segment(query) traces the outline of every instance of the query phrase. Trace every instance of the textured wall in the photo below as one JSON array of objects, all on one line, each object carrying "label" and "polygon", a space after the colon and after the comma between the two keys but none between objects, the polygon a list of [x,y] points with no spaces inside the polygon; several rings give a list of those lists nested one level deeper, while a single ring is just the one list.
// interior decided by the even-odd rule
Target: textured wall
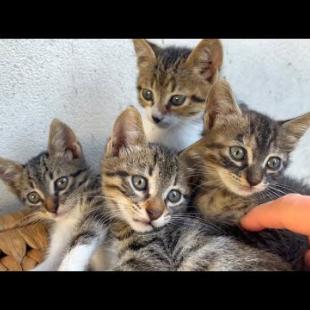
[{"label": "textured wall", "polygon": [[[46,148],[48,127],[52,118],[57,117],[66,122],[75,129],[84,147],[87,156],[94,166],[98,167],[104,144],[111,128],[113,120],[122,108],[129,104],[136,104],[135,80],[136,76],[136,66],[134,52],[130,40],[113,40],[0,40],[0,156],[9,158],[23,162],[35,154]],[[231,40],[223,40],[225,51],[225,63],[223,74],[231,83],[238,96],[251,106],[279,119],[291,117],[310,110],[310,40]],[[310,178],[310,134],[306,135],[295,155],[296,159],[290,170],[291,174]],[[17,202],[7,192],[2,184],[0,184],[0,206]],[[194,45],[198,40],[173,40],[159,39],[154,41],[160,44]]]}]

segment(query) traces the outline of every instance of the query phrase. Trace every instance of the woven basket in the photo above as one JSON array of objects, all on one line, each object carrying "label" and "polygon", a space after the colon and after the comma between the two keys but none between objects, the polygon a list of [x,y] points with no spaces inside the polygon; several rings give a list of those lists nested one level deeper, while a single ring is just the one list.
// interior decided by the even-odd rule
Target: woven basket
[{"label": "woven basket", "polygon": [[47,225],[43,223],[26,223],[24,220],[31,211],[26,210],[16,212],[7,214],[0,216],[0,271],[26,271],[33,268],[43,260],[48,244],[48,232]]}]

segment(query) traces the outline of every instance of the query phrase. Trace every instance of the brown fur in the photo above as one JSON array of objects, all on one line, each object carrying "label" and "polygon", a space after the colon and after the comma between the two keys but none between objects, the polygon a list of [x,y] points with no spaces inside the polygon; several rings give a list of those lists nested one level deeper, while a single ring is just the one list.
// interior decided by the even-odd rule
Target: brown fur
[{"label": "brown fur", "polygon": [[[165,203],[167,195],[166,191],[170,188],[180,188],[184,196],[188,196],[188,186],[186,182],[185,173],[184,169],[178,169],[181,165],[178,161],[177,157],[174,157],[172,152],[161,148],[157,145],[150,145],[147,143],[140,114],[134,107],[129,107],[119,116],[115,123],[112,136],[107,146],[102,167],[102,184],[104,196],[108,197],[110,202],[108,203],[112,214],[116,213],[122,219],[128,222],[138,230],[148,230],[158,226],[167,221],[171,213],[170,207]],[[135,176],[143,176],[147,181],[147,186],[146,190],[138,192],[132,185],[132,178]],[[176,205],[176,209],[182,210],[185,206],[186,199],[185,198]],[[155,222],[158,218],[160,221]]]},{"label": "brown fur", "polygon": [[[171,47],[163,49],[143,39],[133,39],[135,49],[138,59],[139,75],[137,83],[138,87],[138,96],[140,104],[144,107],[157,106],[157,108],[163,115],[168,114],[172,114],[176,116],[189,117],[204,111],[205,107],[205,100],[211,87],[218,77],[219,71],[223,62],[223,50],[220,41],[216,39],[204,39],[192,50],[184,48],[175,48]],[[175,95],[182,95],[187,97],[186,101],[180,106],[174,106],[169,103],[170,98]],[[153,93],[154,101],[147,101],[143,98],[142,93],[143,89],[150,89]],[[193,101],[193,97],[202,98],[201,102]]]},{"label": "brown fur", "polygon": [[[205,216],[214,216],[234,221],[239,220],[241,216],[254,206],[258,204],[278,197],[288,190],[292,191],[282,178],[282,174],[289,162],[290,153],[295,149],[298,141],[310,125],[310,113],[304,115],[291,120],[280,122],[275,121],[264,115],[247,109],[241,110],[236,101],[228,83],[224,81],[219,81],[213,87],[208,98],[205,116],[205,131],[202,139],[187,149],[183,154],[189,164],[192,176],[192,181],[196,186],[195,204]],[[234,160],[230,155],[230,148],[234,146],[241,146],[246,152],[246,158],[239,162]],[[271,156],[276,156],[282,159],[282,166],[275,172],[267,168],[266,163]]]},{"label": "brown fur", "polygon": [[[140,115],[135,108],[130,107],[117,118],[114,126],[111,139],[107,147],[102,166],[102,180],[101,184],[106,206],[112,220],[109,237],[106,241],[104,246],[113,258],[107,260],[106,270],[127,271],[216,271],[291,270],[290,266],[277,256],[255,248],[238,241],[238,238],[230,237],[225,229],[213,222],[202,219],[198,214],[187,210],[189,198],[189,187],[187,182],[185,164],[174,153],[159,145],[146,143]],[[133,176],[142,176],[148,180],[148,186],[139,191],[135,190]],[[173,203],[169,197],[171,187],[181,193],[182,199]],[[146,210],[151,209],[155,211],[155,215],[148,218]]]}]

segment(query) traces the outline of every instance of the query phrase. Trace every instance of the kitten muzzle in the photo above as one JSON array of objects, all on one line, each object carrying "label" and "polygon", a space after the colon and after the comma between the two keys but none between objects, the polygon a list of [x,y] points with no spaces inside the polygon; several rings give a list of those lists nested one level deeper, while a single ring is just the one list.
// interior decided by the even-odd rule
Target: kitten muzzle
[{"label": "kitten muzzle", "polygon": [[49,197],[48,197],[46,201],[45,207],[48,212],[56,214],[59,206],[57,202],[53,198]]}]

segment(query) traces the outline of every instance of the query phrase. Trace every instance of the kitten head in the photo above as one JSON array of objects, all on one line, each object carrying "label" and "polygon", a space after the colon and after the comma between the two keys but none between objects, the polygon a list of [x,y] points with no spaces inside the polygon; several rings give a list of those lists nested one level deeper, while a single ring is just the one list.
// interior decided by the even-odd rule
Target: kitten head
[{"label": "kitten head", "polygon": [[196,48],[192,50],[187,48],[172,47],[162,48],[143,39],[134,39],[133,41],[138,60],[139,75],[137,84],[138,90],[138,98],[141,105],[145,108],[148,119],[162,128],[167,128],[174,125],[184,118],[194,118],[199,116],[205,109],[205,101],[211,85],[217,80],[219,71],[223,61],[223,50],[220,41],[216,39],[205,39],[200,42]]},{"label": "kitten head", "polygon": [[211,90],[207,102],[205,117],[205,128],[204,137],[184,152],[188,159],[195,159],[202,165],[201,169],[208,183],[228,190],[236,195],[246,197],[263,191],[273,184],[286,168],[289,162],[290,153],[295,149],[299,140],[310,126],[310,113],[301,116],[290,120],[282,121],[276,121],[262,114],[252,111],[245,107],[240,108],[236,102],[229,84],[225,81],[218,81]]},{"label": "kitten head", "polygon": [[189,190],[186,183],[184,172],[182,164],[174,154],[158,145],[152,145],[147,143],[140,114],[134,107],[129,107],[119,116],[115,122],[111,138],[107,146],[102,166],[102,184],[103,192],[112,215],[128,223],[135,231],[142,232],[150,231],[157,227],[160,227],[168,223],[173,215],[184,210],[187,204]]},{"label": "kitten head", "polygon": [[22,203],[26,206],[34,208],[43,217],[50,219],[58,219],[68,212],[74,206],[76,198],[87,169],[81,146],[72,130],[67,125],[55,119],[51,124],[49,137],[48,150],[31,159],[25,165],[15,162],[0,158],[0,177],[14,194],[15,193]]}]

